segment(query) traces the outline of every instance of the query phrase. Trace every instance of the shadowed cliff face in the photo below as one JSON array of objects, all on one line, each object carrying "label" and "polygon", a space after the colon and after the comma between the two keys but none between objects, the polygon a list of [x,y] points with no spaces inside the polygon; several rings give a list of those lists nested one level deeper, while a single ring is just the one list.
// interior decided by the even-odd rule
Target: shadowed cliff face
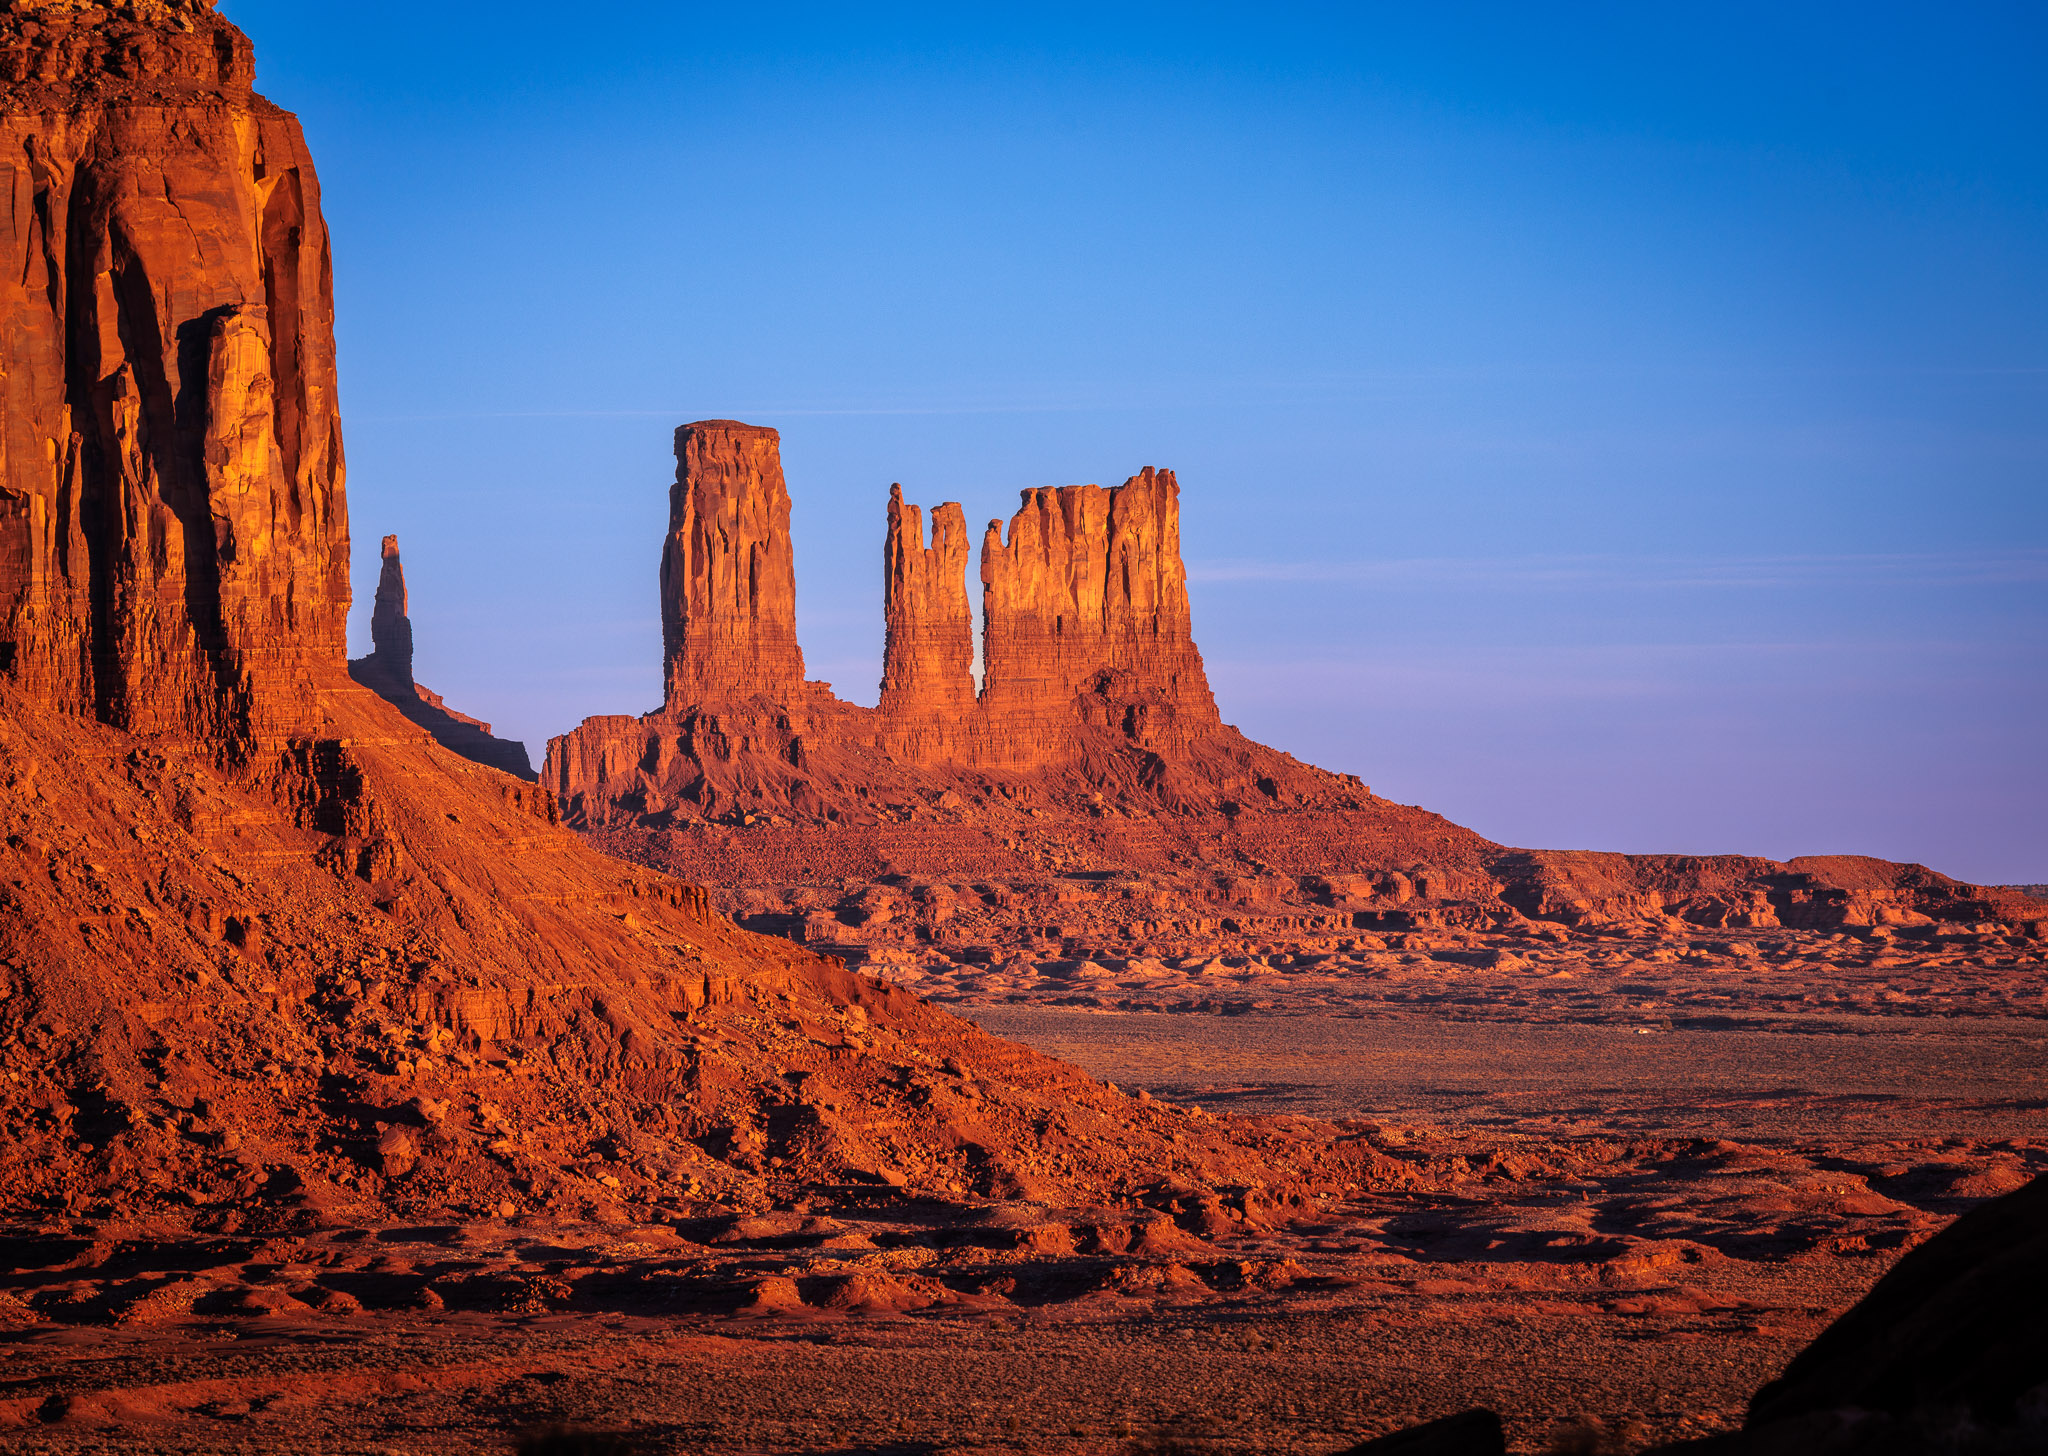
[{"label": "shadowed cliff face", "polygon": [[425,729],[441,746],[473,762],[484,764],[530,782],[536,778],[523,743],[493,736],[490,724],[449,708],[441,696],[417,682],[413,676],[414,638],[409,612],[409,597],[397,536],[388,534],[382,540],[380,577],[371,625],[373,653],[348,663],[349,676],[395,706],[413,725]]},{"label": "shadowed cliff face", "polygon": [[382,541],[379,585],[376,592],[371,629],[373,657],[393,681],[410,687],[413,683],[413,636],[409,613],[409,600],[397,536],[388,534]]},{"label": "shadowed cliff face", "polygon": [[0,141],[0,181],[13,199],[0,228],[17,266],[0,279],[0,403],[0,663],[42,703],[142,732],[187,732],[246,747],[311,732],[310,683],[343,662],[348,544],[333,359],[331,268],[317,180],[296,120],[254,94],[249,42],[205,5],[143,5],[126,10],[18,5],[0,17]]}]

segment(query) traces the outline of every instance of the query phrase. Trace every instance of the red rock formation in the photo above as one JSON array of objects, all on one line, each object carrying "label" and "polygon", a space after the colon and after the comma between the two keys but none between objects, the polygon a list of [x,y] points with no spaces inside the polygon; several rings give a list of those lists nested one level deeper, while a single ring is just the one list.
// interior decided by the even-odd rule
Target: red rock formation
[{"label": "red rock formation", "polygon": [[900,485],[892,485],[884,550],[885,652],[879,709],[906,753],[915,759],[938,758],[951,752],[975,708],[973,623],[964,583],[969,538],[959,504],[946,503],[933,510],[931,545],[926,547],[921,510],[903,501]]},{"label": "red rock formation", "polygon": [[973,685],[973,629],[965,582],[967,532],[957,503],[936,507],[928,546],[921,511],[892,486],[885,544],[886,666],[878,709],[858,708],[805,681],[794,626],[789,504],[775,432],[724,420],[687,425],[677,433],[678,470],[662,576],[668,691],[663,710],[643,718],[596,718],[551,743],[545,777],[578,823],[796,816],[852,822],[870,817],[872,797],[900,798],[899,779],[1008,773],[1057,774],[1099,797],[1138,794],[1159,805],[1225,801],[1281,779],[1345,795],[1347,783],[1256,746],[1220,723],[1190,628],[1174,475],[1148,469],[1113,491],[1087,485],[1027,492],[1006,546],[995,529],[983,551],[986,688]]},{"label": "red rock formation", "polygon": [[[404,1209],[486,1218],[515,1205],[569,1216],[664,1198],[675,1208],[757,1206],[851,1179],[939,1193],[1134,1198],[1180,1168],[1216,1183],[1274,1180],[1276,1165],[1223,1130],[1135,1101],[828,961],[721,921],[699,889],[604,858],[556,826],[549,795],[442,751],[413,723],[452,718],[413,682],[402,562],[387,540],[372,654],[357,665],[391,703],[342,673],[347,534],[334,410],[326,251],[312,172],[291,118],[252,94],[248,43],[202,4],[21,5],[0,12],[0,119],[11,157],[13,268],[1,284],[0,583],[0,1115],[13,1156],[0,1160],[0,1217],[13,1226],[63,1212],[161,1229],[275,1229]],[[686,429],[665,576],[673,695],[717,691],[738,734],[765,722],[793,775],[817,773],[778,714],[814,699],[796,726],[859,718],[804,685],[793,625],[786,500],[771,432],[720,424]],[[662,722],[734,789],[774,756],[700,712]],[[920,1114],[897,1079],[902,1056],[961,1080],[982,1066],[1001,1079]],[[1038,1155],[1052,1115],[1077,1128],[1076,1155],[1051,1166]],[[454,1124],[485,1108],[520,1134],[492,1140]]]},{"label": "red rock formation", "polygon": [[472,761],[494,767],[528,781],[537,779],[523,743],[494,737],[491,724],[450,709],[441,696],[416,682],[413,675],[414,634],[409,615],[409,599],[397,537],[389,534],[382,541],[380,579],[375,598],[371,629],[374,652],[348,663],[351,678],[393,703],[412,723],[425,729],[444,747]]},{"label": "red rock formation", "polygon": [[371,631],[373,647],[372,659],[392,681],[407,686],[413,685],[413,633],[409,615],[409,601],[397,536],[386,534],[381,543],[380,579],[375,595]]},{"label": "red rock formation", "polygon": [[984,701],[999,756],[1019,765],[1047,762],[1062,752],[1060,728],[1077,718],[1148,747],[1183,750],[1220,723],[1199,654],[1192,639],[1185,570],[1180,557],[1178,489],[1174,474],[1149,468],[1114,490],[1091,485],[1027,491],[1004,542],[1000,523],[991,521],[984,542],[982,568],[987,672]]},{"label": "red rock formation", "polygon": [[296,120],[253,93],[248,41],[203,2],[123,6],[15,5],[0,21],[0,140],[12,202],[0,224],[14,265],[0,283],[0,664],[46,703],[143,732],[192,732],[244,746],[310,732],[311,682],[342,663],[348,545],[333,367],[331,273],[317,181]]},{"label": "red rock formation", "polygon": [[794,564],[789,528],[790,503],[779,459],[779,436],[775,430],[729,421],[701,421],[676,431],[677,476],[670,493],[670,525],[661,563],[661,598],[665,648],[666,701],[670,708],[751,696],[782,702],[801,696],[805,674],[795,628]]},{"label": "red rock formation", "polygon": [[[887,646],[880,707],[856,708],[802,678],[790,612],[788,502],[773,433],[714,421],[683,429],[671,540],[709,540],[691,551],[718,591],[663,592],[673,623],[669,705],[643,718],[596,718],[551,743],[544,777],[570,821],[622,856],[730,887],[728,903],[842,946],[933,956],[964,935],[979,955],[1036,955],[1053,934],[1068,954],[1196,954],[1224,933],[1243,951],[1327,955],[1366,934],[1476,929],[1513,935],[1701,928],[1801,930],[2041,921],[2037,903],[1880,861],[1662,857],[1516,851],[1251,741],[1220,722],[1192,634],[1174,474],[1148,469],[1111,491],[1090,485],[1028,491],[1007,532],[992,522],[983,549],[985,687],[975,695],[960,507],[939,506],[927,546],[921,511],[892,487],[884,551]],[[821,918],[809,887],[821,880],[887,876],[918,892],[916,914],[880,915],[851,899]],[[1062,875],[1115,875],[1125,886],[1110,915],[1078,913]],[[963,875],[1000,885],[994,915],[944,887]],[[734,655],[751,642],[783,665],[764,677]]]}]

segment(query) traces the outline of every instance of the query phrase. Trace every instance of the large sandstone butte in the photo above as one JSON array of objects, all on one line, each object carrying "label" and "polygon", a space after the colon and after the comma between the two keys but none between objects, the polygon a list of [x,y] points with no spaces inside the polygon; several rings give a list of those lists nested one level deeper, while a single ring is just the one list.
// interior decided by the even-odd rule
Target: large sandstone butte
[{"label": "large sandstone butte", "polygon": [[[735,929],[694,888],[596,854],[559,826],[547,792],[446,751],[386,698],[434,709],[413,683],[402,567],[388,538],[371,654],[352,682],[344,656],[348,537],[334,388],[330,270],[317,181],[294,119],[254,93],[249,42],[205,3],[17,4],[0,13],[0,126],[9,140],[13,265],[0,285],[0,378],[7,392],[0,511],[0,1111],[11,1154],[0,1162],[0,1214],[185,1229],[308,1227],[331,1215],[589,1213],[666,1200],[671,1209],[761,1206],[812,1185],[852,1182],[969,1195],[1133,1196],[1177,1171],[1217,1183],[1278,1166],[1214,1122],[1139,1103],[812,954]],[[738,674],[765,695],[800,675],[787,610],[786,538],[754,484],[772,453],[730,432],[708,441],[671,551],[681,682]],[[1054,1109],[1075,1127],[1071,1146],[1043,1125]],[[935,1096],[929,1075],[972,1089]]]},{"label": "large sandstone butte", "polygon": [[955,805],[964,793],[1047,791],[1168,811],[1209,810],[1234,796],[1279,795],[1350,807],[1370,797],[1357,780],[1321,772],[1254,743],[1220,722],[1191,631],[1174,474],[1149,468],[1114,490],[1091,485],[1029,491],[1008,526],[991,521],[981,549],[985,680],[973,682],[973,621],[965,580],[969,546],[962,508],[950,502],[934,511],[928,545],[922,512],[892,488],[884,561],[887,636],[880,704],[872,710],[837,699],[826,684],[806,681],[796,634],[790,507],[775,430],[729,421],[699,421],[676,432],[677,475],[660,575],[667,692],[663,709],[644,717],[598,717],[551,743],[545,776],[575,824],[588,827],[754,821],[787,815],[804,824],[857,823],[877,799],[903,793]]},{"label": "large sandstone butte", "polygon": [[17,2],[0,19],[1,149],[10,204],[3,224],[11,264],[0,282],[0,329],[7,349],[0,418],[0,666],[40,704],[146,734],[199,735],[234,752],[314,733],[312,681],[343,649],[348,541],[334,367],[332,269],[317,180],[296,119],[255,94],[249,42],[201,0],[146,1],[118,8]]},{"label": "large sandstone butte", "polygon": [[1484,965],[1580,935],[1749,936],[1692,949],[1734,965],[1762,955],[1802,956],[1815,936],[1874,935],[1868,960],[1961,934],[1994,960],[2037,934],[2045,906],[2019,892],[1966,886],[1917,866],[1835,855],[1793,861],[1516,850],[1251,741],[1220,720],[1192,634],[1174,474],[1148,468],[1122,485],[1028,490],[1010,523],[990,522],[980,553],[985,679],[976,687],[965,515],[951,502],[925,517],[891,488],[884,545],[886,651],[879,706],[855,707],[805,677],[795,631],[790,505],[773,430],[712,420],[681,428],[661,584],[668,690],[663,708],[643,717],[596,717],[551,743],[543,776],[569,821],[610,852],[706,883],[747,923],[826,946],[942,994],[1216,1006],[1247,1000],[1212,961],[1265,976],[1290,961],[1326,972],[1383,972],[1385,957],[1439,953]]}]

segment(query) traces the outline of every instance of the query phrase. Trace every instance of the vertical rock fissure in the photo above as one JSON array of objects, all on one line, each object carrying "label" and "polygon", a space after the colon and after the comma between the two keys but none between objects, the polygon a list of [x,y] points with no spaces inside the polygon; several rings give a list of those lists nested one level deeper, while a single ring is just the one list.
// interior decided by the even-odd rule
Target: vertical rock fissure
[{"label": "vertical rock fissure", "polygon": [[[303,508],[299,487],[304,381],[299,367],[298,344],[300,253],[303,234],[303,205],[298,168],[288,168],[276,176],[264,206],[261,253],[266,312],[271,334],[274,433],[282,459],[293,527],[298,525]],[[256,171],[259,184],[266,179],[260,162]]]},{"label": "vertical rock fissure", "polygon": [[[208,7],[1,10],[0,38],[37,59],[0,86],[0,153],[26,159],[0,227],[23,261],[0,284],[0,639],[12,643],[8,672],[45,703],[138,731],[191,733],[232,756],[318,730],[312,676],[342,668],[347,591],[345,502],[332,376],[331,272],[314,179],[294,120],[247,90],[254,69],[246,39]],[[152,63],[140,68],[126,49],[144,25]],[[320,276],[310,277],[305,249],[316,247]]]}]

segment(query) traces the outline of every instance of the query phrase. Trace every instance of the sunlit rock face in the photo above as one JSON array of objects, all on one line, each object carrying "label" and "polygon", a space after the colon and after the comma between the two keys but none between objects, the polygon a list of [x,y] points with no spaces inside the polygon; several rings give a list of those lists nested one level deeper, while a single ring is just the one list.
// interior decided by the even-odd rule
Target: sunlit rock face
[{"label": "sunlit rock face", "polygon": [[779,437],[774,430],[726,421],[708,421],[682,427],[676,434],[677,478],[670,495],[670,525],[660,563],[667,705],[674,709],[710,699],[757,696],[780,702],[801,692],[805,672],[795,628],[795,574],[789,527],[790,503],[779,458]]},{"label": "sunlit rock face", "polygon": [[1183,750],[1220,724],[1203,665],[1192,638],[1185,569],[1180,555],[1178,486],[1173,472],[1147,468],[1117,489],[1089,485],[1027,491],[1003,538],[1000,522],[989,522],[982,553],[987,669],[985,707],[997,761],[1026,764],[1060,756],[1060,732],[1073,716],[1144,747]]},{"label": "sunlit rock face", "polygon": [[820,818],[856,814],[856,801],[891,788],[902,773],[1049,773],[1171,806],[1191,792],[1214,795],[1257,780],[1240,760],[1255,747],[1221,724],[1190,629],[1185,569],[1180,558],[1178,488],[1172,472],[1146,469],[1120,487],[1072,486],[1027,491],[1007,530],[992,521],[981,550],[984,681],[977,687],[967,522],[956,502],[925,512],[891,487],[884,540],[885,669],[877,709],[848,704],[805,676],[796,636],[789,497],[774,430],[716,419],[682,427],[660,578],[667,692],[663,709],[644,718],[597,718],[553,743],[546,777],[579,822],[724,817],[759,804]]},{"label": "sunlit rock face", "polygon": [[256,94],[249,42],[206,4],[16,5],[0,16],[0,166],[10,201],[0,222],[13,260],[0,286],[0,663],[42,702],[140,732],[188,732],[244,744],[310,732],[310,679],[343,662],[348,540],[334,371],[331,266],[317,178],[296,119]]}]

